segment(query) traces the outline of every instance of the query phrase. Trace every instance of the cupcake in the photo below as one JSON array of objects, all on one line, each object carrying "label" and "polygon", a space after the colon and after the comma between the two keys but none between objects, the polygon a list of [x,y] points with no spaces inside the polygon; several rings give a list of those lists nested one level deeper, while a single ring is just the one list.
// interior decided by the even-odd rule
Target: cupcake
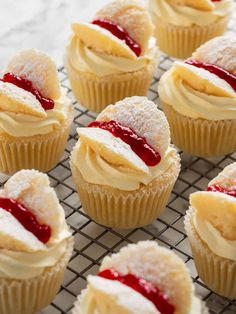
[{"label": "cupcake", "polygon": [[132,228],[149,224],[159,217],[165,208],[172,189],[180,170],[180,161],[178,153],[170,144],[170,135],[168,123],[163,113],[157,109],[156,105],[145,97],[136,97],[125,98],[125,99],[107,107],[98,115],[97,120],[86,127],[77,129],[80,138],[73,150],[71,156],[71,167],[73,179],[84,210],[92,219],[99,223],[109,227]]},{"label": "cupcake", "polygon": [[153,26],[150,17],[145,9],[141,6],[139,1],[133,0],[116,0],[106,6],[97,13],[95,19],[89,23],[76,23],[72,24],[72,30],[73,34],[66,49],[66,54],[65,63],[73,93],[78,102],[91,111],[98,112],[102,111],[106,106],[124,98],[128,96],[146,96],[157,65],[158,51],[156,45],[156,41],[153,36]]},{"label": "cupcake", "polygon": [[196,50],[200,45],[213,38],[224,34],[226,30],[230,14],[233,12],[234,8],[233,0],[149,0],[149,10],[151,14],[153,22],[156,26],[155,33],[158,45],[163,52],[171,56],[184,59],[191,56],[192,52]]},{"label": "cupcake", "polygon": [[5,183],[4,187],[0,192],[0,301],[0,314],[31,314],[40,310],[52,302],[62,283],[67,263],[72,253],[73,245],[73,239],[66,224],[64,212],[54,191],[50,186],[47,175],[34,170],[20,170]]},{"label": "cupcake", "polygon": [[190,195],[190,208],[185,217],[185,227],[192,249],[194,259],[199,276],[204,283],[212,290],[222,296],[232,299],[236,299],[236,197],[236,162],[225,168],[220,174],[209,183],[207,191],[196,192]]},{"label": "cupcake", "polygon": [[91,313],[108,314],[135,314],[139,313],[146,314],[204,314],[208,313],[208,311],[200,299],[196,297],[193,285],[186,267],[183,261],[170,250],[159,246],[155,241],[143,241],[136,244],[130,244],[126,247],[122,248],[119,253],[112,254],[110,257],[105,257],[101,264],[100,271],[96,276],[87,276],[88,285],[78,298],[72,311],[73,314],[86,314]]},{"label": "cupcake", "polygon": [[63,154],[73,117],[73,109],[70,100],[66,95],[66,91],[60,87],[56,66],[49,56],[44,53],[34,49],[29,49],[21,52],[12,58],[9,63],[0,82],[0,172],[8,174],[12,174],[21,169],[30,169],[34,168],[46,172],[53,168],[59,161]]},{"label": "cupcake", "polygon": [[193,54],[191,58],[183,62],[176,61],[171,68],[162,77],[158,89],[161,102],[169,123],[174,144],[186,152],[190,154],[202,157],[212,157],[225,155],[236,151],[236,65],[236,38],[218,37],[208,42],[202,46]]}]

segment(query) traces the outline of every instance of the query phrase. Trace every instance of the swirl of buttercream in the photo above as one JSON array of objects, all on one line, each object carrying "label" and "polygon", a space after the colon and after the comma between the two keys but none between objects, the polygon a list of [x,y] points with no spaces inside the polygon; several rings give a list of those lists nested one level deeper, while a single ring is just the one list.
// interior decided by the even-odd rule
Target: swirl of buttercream
[{"label": "swirl of buttercream", "polygon": [[67,61],[72,68],[77,71],[86,72],[94,74],[100,77],[108,75],[125,73],[138,71],[142,69],[152,62],[157,60],[158,56],[159,56],[157,47],[156,46],[156,41],[153,37],[149,40],[149,44],[146,54],[139,57],[134,57],[131,61],[131,59],[108,54],[103,52],[97,51],[91,48],[86,46],[77,36],[73,35],[67,47]]},{"label": "swirl of buttercream", "polygon": [[186,26],[184,27],[196,25],[203,26],[215,23],[218,20],[223,17],[230,15],[233,10],[233,5],[234,5],[232,0],[223,0],[218,2],[214,2],[215,9],[211,11],[205,11],[194,8],[188,6],[173,4],[168,1],[164,0],[149,0],[149,9],[152,16],[154,20],[160,18],[172,24],[180,26]]},{"label": "swirl of buttercream", "polygon": [[6,133],[9,135],[16,137],[35,136],[33,135],[47,134],[59,128],[66,120],[71,113],[72,108],[70,99],[66,96],[66,92],[63,90],[61,97],[54,101],[55,104],[53,109],[46,111],[46,118],[41,118],[35,117],[31,115],[26,114],[22,114],[4,111],[0,111],[0,133]]},{"label": "swirl of buttercream", "polygon": [[192,118],[203,118],[209,120],[217,120],[236,119],[236,93],[234,98],[228,97],[221,97],[207,94],[196,90],[190,87],[187,82],[182,79],[178,74],[177,76],[173,68],[168,71],[162,76],[158,89],[159,94],[162,101],[167,104],[172,106],[179,113]]},{"label": "swirl of buttercream", "polygon": [[175,157],[176,152],[174,148],[170,147],[166,152],[161,161],[157,166],[153,167],[149,167],[149,172],[146,174],[139,173],[129,168],[116,165],[110,163],[97,154],[90,148],[84,144],[79,141],[72,152],[71,159],[74,165],[77,166],[83,177],[87,182],[109,186],[120,189],[120,190],[131,191],[138,189],[140,186],[140,184],[149,184],[153,180],[167,171],[172,164]]}]

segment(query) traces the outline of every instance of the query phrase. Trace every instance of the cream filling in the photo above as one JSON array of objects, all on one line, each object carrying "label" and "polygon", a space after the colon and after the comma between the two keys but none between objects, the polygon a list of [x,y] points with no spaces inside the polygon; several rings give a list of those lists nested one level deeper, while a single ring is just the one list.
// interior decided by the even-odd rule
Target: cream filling
[{"label": "cream filling", "polygon": [[195,211],[193,219],[193,223],[196,230],[202,241],[206,243],[212,252],[221,257],[235,261],[236,261],[236,241],[232,241],[225,239],[215,227],[210,223],[206,220],[201,217]]},{"label": "cream filling", "polygon": [[74,70],[84,72],[88,72],[96,75],[100,77],[114,74],[118,74],[138,71],[146,67],[149,63],[158,58],[158,50],[156,44],[156,40],[153,38],[150,39],[148,48],[147,52],[143,55],[132,60],[127,58],[111,55],[101,52],[96,51],[86,46],[79,38],[74,35],[71,39],[69,44],[67,47],[67,61]]},{"label": "cream filling", "polygon": [[189,314],[202,314],[202,304],[201,300],[194,295],[192,299],[192,303],[191,308],[189,312]]},{"label": "cream filling", "polygon": [[[89,287],[85,290],[84,290],[81,297],[81,301],[79,305],[79,313],[82,314],[101,314],[98,310],[97,308],[95,299],[93,293]],[[202,314],[202,304],[201,300],[194,295],[193,295],[191,308],[189,312],[189,314]],[[119,313],[122,314],[122,312]]]},{"label": "cream filling", "polygon": [[46,267],[51,267],[55,265],[65,253],[67,249],[68,238],[71,237],[71,233],[69,232],[66,223],[63,228],[56,238],[49,242],[52,243],[48,246],[45,245],[45,250],[30,253],[26,252],[19,252],[2,249],[0,251],[0,278],[23,279],[29,279],[39,275],[43,272]]},{"label": "cream filling", "polygon": [[82,314],[100,314],[98,310],[97,309],[96,302],[92,292],[90,288],[88,287],[87,289],[83,291],[83,293],[80,304],[79,305],[79,313]]},{"label": "cream filling", "polygon": [[234,98],[226,97],[222,97],[210,95],[197,91],[192,88],[178,75],[174,73],[173,68],[165,73],[160,81],[158,89],[159,94],[162,101],[172,106],[179,113],[192,118],[203,118],[209,120],[217,120],[236,119],[236,93]]},{"label": "cream filling", "polygon": [[97,154],[90,148],[84,144],[79,141],[72,153],[71,158],[72,162],[78,169],[81,173],[85,181],[95,184],[110,186],[121,190],[130,191],[137,190],[141,184],[147,185],[156,178],[160,176],[169,169],[172,163],[175,155],[175,148],[170,147],[162,158],[160,163],[154,167],[149,167],[149,174],[141,174],[129,168],[124,167],[113,164],[110,163]]},{"label": "cream filling", "polygon": [[0,133],[6,133],[9,135],[16,137],[22,137],[38,135],[47,134],[61,127],[68,117],[69,113],[71,109],[71,103],[70,99],[66,95],[66,91],[62,89],[62,94],[60,98],[54,101],[55,105],[53,109],[46,111],[47,115],[46,118],[41,118],[35,117],[31,115],[21,114],[9,112],[0,111]]},{"label": "cream filling", "polygon": [[232,0],[223,0],[219,2],[214,2],[215,9],[211,11],[205,11],[194,8],[187,6],[178,5],[172,4],[165,0],[149,0],[149,9],[154,21],[160,18],[169,23],[179,26],[184,26],[186,27],[196,25],[203,26],[215,23],[218,19],[230,15],[234,9],[234,5]]}]

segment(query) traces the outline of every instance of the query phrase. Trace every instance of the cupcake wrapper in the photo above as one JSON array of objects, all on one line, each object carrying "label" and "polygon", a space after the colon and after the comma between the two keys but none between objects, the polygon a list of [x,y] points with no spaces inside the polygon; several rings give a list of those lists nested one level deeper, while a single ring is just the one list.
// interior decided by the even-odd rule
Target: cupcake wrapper
[{"label": "cupcake wrapper", "polygon": [[101,112],[107,105],[112,104],[126,97],[133,96],[146,96],[157,65],[157,61],[153,61],[146,67],[141,70],[135,72],[122,74],[117,74],[101,77],[85,72],[75,71],[68,62],[66,65],[68,74],[73,94],[77,100],[79,102],[86,108],[94,112]]},{"label": "cupcake wrapper", "polygon": [[66,124],[59,129],[48,134],[43,135],[39,135],[28,137],[19,137],[19,138],[7,135],[8,134],[0,134],[0,172],[8,174],[12,174],[22,169],[36,169],[43,172],[46,172],[50,170],[55,166],[56,166],[63,154],[64,150],[68,137],[73,118],[72,112]]},{"label": "cupcake wrapper", "polygon": [[211,251],[205,243],[201,240],[196,231],[193,224],[193,216],[194,212],[191,208],[187,213],[185,217],[185,228],[190,242],[195,263],[198,274],[201,279],[211,290],[220,295],[226,297],[230,299],[236,299],[236,262],[218,256]]},{"label": "cupcake wrapper", "polygon": [[64,255],[58,262],[55,266],[46,269],[41,275],[31,279],[25,280],[13,280],[4,278],[0,278],[0,314],[32,314],[42,309],[51,303],[54,298],[59,290],[63,280],[66,267],[69,260],[71,256],[73,249],[73,237],[68,240],[67,252]]},{"label": "cupcake wrapper", "polygon": [[190,57],[195,50],[204,43],[209,40],[217,36],[223,35],[226,30],[229,18],[227,17],[218,19],[220,20],[211,25],[203,26],[196,26],[186,27],[174,25],[166,22],[160,18],[156,19],[155,23],[156,25],[155,35],[157,39],[157,43],[160,49],[165,53],[173,57],[180,58],[184,59]]},{"label": "cupcake wrapper", "polygon": [[[80,312],[80,304],[83,297],[86,291],[86,289],[82,290],[80,295],[78,296],[76,302],[75,300],[74,306],[72,310],[72,314],[83,314],[81,313]],[[202,302],[202,306],[201,313],[198,314],[209,314],[209,311],[206,306],[204,302]]]},{"label": "cupcake wrapper", "polygon": [[214,157],[229,154],[236,150],[236,139],[235,135],[236,131],[236,120],[226,120],[212,121],[204,119],[196,119],[185,116],[179,113],[172,108],[173,107],[163,102],[163,108],[168,120],[170,126],[173,143],[178,147],[189,154],[201,157]]},{"label": "cupcake wrapper", "polygon": [[71,166],[72,174],[75,185],[80,197],[81,203],[85,212],[95,221],[100,224],[110,227],[123,228],[134,228],[146,225],[151,223],[163,213],[180,170],[179,156],[176,151],[176,155],[172,165],[166,172],[146,186],[142,185],[138,190],[132,191],[124,191],[110,187],[86,182],[79,171],[71,161]]}]

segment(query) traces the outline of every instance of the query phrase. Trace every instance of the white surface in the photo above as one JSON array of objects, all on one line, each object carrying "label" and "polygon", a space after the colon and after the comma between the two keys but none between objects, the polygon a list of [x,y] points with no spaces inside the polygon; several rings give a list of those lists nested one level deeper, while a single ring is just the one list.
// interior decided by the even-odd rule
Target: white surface
[{"label": "white surface", "polygon": [[[210,159],[202,159],[181,154],[183,168],[172,194],[168,205],[160,220],[156,220],[153,224],[137,230],[109,230],[89,220],[80,210],[78,196],[74,190],[68,160],[69,152],[76,143],[76,127],[86,125],[93,120],[93,116],[76,103],[77,115],[71,132],[72,136],[68,142],[66,151],[64,155],[63,162],[49,173],[51,182],[63,203],[68,222],[72,228],[78,232],[75,237],[75,248],[77,252],[69,264],[70,270],[68,269],[63,283],[67,290],[63,289],[54,300],[54,306],[50,305],[40,313],[45,314],[62,314],[59,308],[65,311],[73,304],[76,296],[87,285],[83,277],[89,274],[96,274],[98,270],[97,262],[101,261],[104,255],[111,251],[117,251],[129,241],[136,242],[141,240],[157,238],[160,245],[170,247],[186,262],[192,276],[195,280],[195,285],[197,292],[201,297],[206,298],[207,304],[214,314],[218,313],[231,314],[236,313],[236,301],[232,303],[210,292],[200,281],[197,275],[193,260],[186,257],[191,254],[188,240],[184,237],[183,216],[188,206],[189,192],[206,189],[207,183],[227,165],[236,160],[236,153],[225,157]],[[91,19],[98,8],[110,0],[0,0],[0,19],[1,23],[0,34],[0,72],[11,55],[24,48],[35,47],[45,51],[56,59],[58,66],[62,65],[62,57],[67,39],[69,35],[71,22],[79,20],[84,21]],[[168,69],[172,63],[171,59],[161,58],[161,63],[148,95],[149,99],[158,102],[157,93],[157,82],[164,71]],[[64,85],[70,86],[65,74],[59,73]],[[8,177],[0,174],[0,188]],[[235,27],[235,20],[231,20],[230,27]]]},{"label": "white surface", "polygon": [[0,71],[2,71],[11,55],[22,49],[34,47],[42,50],[51,55],[56,61],[59,67],[62,63],[62,57],[66,43],[70,33],[70,23],[77,21],[86,21],[92,19],[96,11],[110,0],[19,0],[0,0],[0,19],[1,23],[0,34],[0,41],[1,45],[0,52]]}]

